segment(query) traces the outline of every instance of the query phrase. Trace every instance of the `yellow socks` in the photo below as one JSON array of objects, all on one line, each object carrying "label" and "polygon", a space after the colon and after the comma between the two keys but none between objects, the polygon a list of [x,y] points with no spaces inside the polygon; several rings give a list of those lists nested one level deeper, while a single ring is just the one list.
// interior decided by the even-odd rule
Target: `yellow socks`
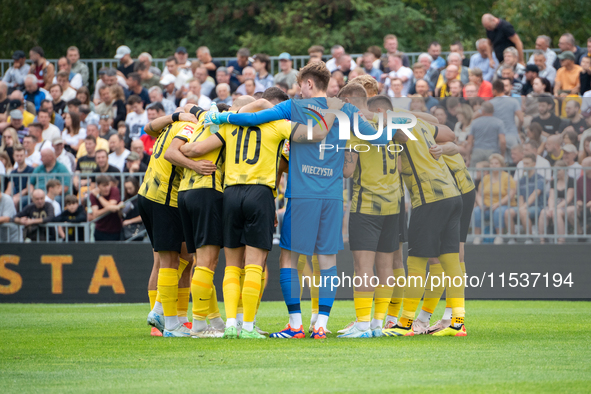
[{"label": "yellow socks", "polygon": [[[242,292],[242,296],[244,311],[244,323],[250,323],[254,322],[255,315],[260,293],[261,287],[262,267],[254,264],[245,265],[245,278]],[[252,332],[252,327],[249,328],[249,325],[245,325],[245,329]]]},{"label": "yellow socks", "polygon": [[[453,318],[462,318],[462,322],[465,315],[464,302],[464,296],[465,284],[463,280],[463,275],[458,253],[450,253],[439,256],[439,259],[447,277],[448,275],[451,279],[451,287],[448,279],[446,282],[446,291],[447,303],[452,309],[452,314]],[[454,277],[462,277],[462,281],[456,280],[454,285],[453,281]],[[454,320],[452,318],[452,325]]]},{"label": "yellow socks", "polygon": [[240,282],[241,270],[239,267],[227,266],[225,272],[223,283],[223,290],[226,318],[236,319],[237,310],[241,295],[240,290]]},{"label": "yellow socks", "polygon": [[371,318],[371,312],[373,300],[374,292],[372,291],[358,291],[354,290],[354,304],[356,313],[357,321],[362,322],[369,322]]},{"label": "yellow socks", "polygon": [[380,285],[375,288],[375,300],[374,319],[376,320],[383,321],[390,302],[392,297],[393,288],[385,285]]},{"label": "yellow socks", "polygon": [[217,318],[221,318],[221,314],[220,313],[218,304],[217,293],[215,285],[212,284],[212,292],[209,304],[209,313],[207,317],[210,321],[213,319]]},{"label": "yellow socks", "polygon": [[185,269],[189,264],[189,262],[188,261],[181,258],[179,258],[178,277],[178,279],[179,281]]},{"label": "yellow socks", "polygon": [[182,323],[188,322],[187,316],[189,301],[190,300],[191,288],[179,288],[178,290],[177,309],[177,313]]},{"label": "yellow socks", "polygon": [[[441,264],[434,264],[429,266],[429,278],[425,286],[424,302],[421,309],[431,314],[433,313],[442,295],[445,288],[443,281],[442,275],[444,272]],[[436,277],[439,279],[431,279]],[[434,286],[438,284],[438,286]]]},{"label": "yellow socks", "polygon": [[202,321],[205,320],[210,311],[211,297],[212,299],[213,282],[214,272],[206,267],[196,267],[192,278],[191,287],[191,291],[193,298],[193,306],[192,310],[194,319]]},{"label": "yellow socks", "polygon": [[165,317],[168,316],[177,316],[178,281],[177,269],[169,268],[160,268],[158,276],[158,289]]},{"label": "yellow socks", "polygon": [[[311,311],[313,315],[316,314],[317,316],[319,309],[319,289],[318,285],[321,283],[320,274],[320,269],[317,255],[313,255],[312,259],[313,271],[313,280],[312,285],[310,290],[311,300]],[[318,286],[313,286],[315,282]]]},{"label": "yellow socks", "polygon": [[148,294],[150,302],[150,310],[154,309],[154,307],[157,297],[157,290],[148,290]]},{"label": "yellow socks", "polygon": [[265,287],[266,275],[266,271],[263,271],[261,277],[261,284],[259,298],[257,304],[255,315],[258,313],[258,309],[259,309],[262,298],[264,291]]},{"label": "yellow socks", "polygon": [[[404,287],[398,286],[398,277],[406,277],[406,274],[404,268],[398,268],[393,270],[393,277],[395,281],[394,283],[395,285],[393,289],[391,299],[388,308],[388,315],[394,317],[398,317],[402,304],[402,300],[404,293]],[[401,284],[405,282],[400,281]]]},{"label": "yellow socks", "polygon": [[428,258],[409,256],[407,260],[408,273],[406,286],[404,292],[403,308],[400,322],[408,325],[408,321],[413,321],[415,316],[416,309],[417,309],[424,292],[424,286],[426,274],[426,267],[428,260]]}]

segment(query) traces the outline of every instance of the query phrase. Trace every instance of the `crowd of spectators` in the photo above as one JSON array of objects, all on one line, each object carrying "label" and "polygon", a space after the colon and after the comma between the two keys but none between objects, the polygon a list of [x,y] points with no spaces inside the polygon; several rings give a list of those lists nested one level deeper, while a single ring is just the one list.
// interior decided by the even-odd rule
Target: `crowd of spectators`
[{"label": "crowd of spectators", "polygon": [[[591,173],[579,169],[591,160],[591,37],[584,47],[578,46],[572,34],[564,33],[558,40],[558,53],[552,49],[552,39],[544,34],[537,37],[533,53],[526,59],[521,39],[510,23],[487,13],[482,16],[483,37],[475,42],[476,53],[467,57],[460,41],[450,42],[448,55],[444,57],[442,43],[433,40],[413,65],[408,56],[399,50],[397,36],[385,35],[382,45],[372,45],[360,56],[354,58],[340,45],[332,46],[326,64],[332,74],[327,95],[334,96],[351,79],[364,75],[377,81],[378,93],[391,97],[396,107],[429,112],[455,132],[461,153],[469,167],[500,169],[484,172],[473,172],[479,184],[473,231],[479,236],[486,228],[484,221],[491,221],[496,243],[504,242],[500,234],[515,233],[515,222],[520,223],[527,234],[546,234],[548,222],[561,234],[582,230],[582,212],[589,218]],[[167,59],[162,70],[155,66],[151,55],[145,51],[133,59],[131,48],[123,45],[116,49],[117,68],[103,67],[98,72],[98,81],[91,80],[87,64],[80,60],[79,50],[73,46],[54,64],[46,59],[42,47],[33,47],[28,54],[21,50],[13,51],[13,65],[4,74],[0,83],[0,175],[5,175],[2,205],[4,214],[8,195],[14,204],[13,222],[27,225],[27,233],[41,220],[80,221],[81,211],[88,212],[85,221],[107,214],[96,222],[95,239],[118,239],[136,233],[142,223],[133,202],[121,203],[122,190],[130,200],[136,193],[156,141],[142,130],[150,120],[173,112],[177,106],[192,102],[207,110],[213,102],[231,105],[235,98],[242,95],[260,97],[267,87],[277,86],[291,97],[299,98],[298,73],[290,53],[284,52],[278,55],[278,72],[272,76],[270,55],[262,53],[252,54],[248,48],[238,49],[235,59],[224,64],[213,58],[208,47],[197,47],[195,60],[190,60],[187,48],[181,46]],[[308,49],[309,61],[326,59],[324,46],[314,45]],[[51,179],[59,182],[60,191],[50,190]],[[122,178],[108,175],[131,173],[122,185]],[[47,234],[64,238],[74,232],[67,233]],[[553,172],[550,167],[565,167]],[[80,202],[75,206],[72,195]]]}]

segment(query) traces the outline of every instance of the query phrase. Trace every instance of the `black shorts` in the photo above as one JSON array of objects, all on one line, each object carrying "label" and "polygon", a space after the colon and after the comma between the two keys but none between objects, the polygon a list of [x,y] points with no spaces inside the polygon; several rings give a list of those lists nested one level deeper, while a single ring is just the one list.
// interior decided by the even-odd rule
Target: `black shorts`
[{"label": "black shorts", "polygon": [[475,200],[476,194],[476,189],[474,189],[469,192],[462,195],[462,212],[460,222],[460,242],[465,243],[467,238],[468,233],[471,221],[472,214],[474,207]]},{"label": "black shorts", "polygon": [[273,241],[275,210],[275,204],[272,189],[263,185],[236,185],[225,188],[223,199],[223,234],[224,246],[228,248],[237,248],[245,245],[262,249],[271,250]]},{"label": "black shorts", "polygon": [[193,253],[199,248],[205,245],[223,246],[223,193],[211,188],[203,188],[179,192],[178,201],[184,236],[188,252]]},{"label": "black shorts", "polygon": [[413,208],[410,218],[409,231],[409,241],[408,250],[409,256],[433,258],[448,253],[459,253],[460,231],[460,220],[462,212],[462,199],[460,195],[435,202],[426,204]]},{"label": "black shorts", "polygon": [[371,215],[359,213],[350,213],[349,222],[349,242],[351,251],[368,251],[386,253],[391,253],[399,249],[399,214],[391,215]]},{"label": "black shorts", "polygon": [[180,253],[182,244],[184,239],[179,209],[174,207],[168,206],[151,201],[143,196],[138,195],[140,214],[151,242],[154,251],[174,251]]},{"label": "black shorts", "polygon": [[399,220],[399,243],[404,243],[408,242],[408,218],[406,212],[405,198],[403,194],[400,203],[400,212],[398,222]]}]

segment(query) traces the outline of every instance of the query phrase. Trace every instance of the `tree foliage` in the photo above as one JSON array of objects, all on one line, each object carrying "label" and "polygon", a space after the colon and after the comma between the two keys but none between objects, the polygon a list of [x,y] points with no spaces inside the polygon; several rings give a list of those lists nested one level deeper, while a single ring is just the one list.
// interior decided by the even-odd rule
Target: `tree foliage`
[{"label": "tree foliage", "polygon": [[586,41],[591,20],[591,14],[572,11],[587,9],[587,0],[571,0],[567,4],[558,0],[483,0],[478,2],[461,0],[301,0],[296,2],[284,0],[202,0],[197,2],[186,0],[102,0],[31,0],[27,1],[3,0],[0,15],[0,38],[4,44],[0,50],[0,57],[7,58],[17,49],[29,50],[34,44],[44,47],[47,57],[54,58],[64,54],[68,46],[77,45],[85,58],[112,57],[118,45],[129,45],[134,56],[145,50],[157,57],[163,57],[172,53],[177,46],[185,45],[191,53],[200,45],[208,45],[214,56],[233,56],[238,48],[247,45],[253,52],[264,52],[274,55],[287,51],[293,54],[306,54],[309,46],[319,44],[329,48],[336,43],[342,44],[351,53],[364,52],[369,45],[380,45],[385,34],[392,33],[398,35],[400,49],[407,51],[425,50],[429,42],[438,39],[445,47],[454,40],[461,40],[467,49],[474,49],[474,41],[485,35],[479,19],[484,12],[492,12],[512,22],[527,46],[532,46],[538,34],[549,34],[556,46],[559,35],[566,31],[572,32],[580,43]]}]

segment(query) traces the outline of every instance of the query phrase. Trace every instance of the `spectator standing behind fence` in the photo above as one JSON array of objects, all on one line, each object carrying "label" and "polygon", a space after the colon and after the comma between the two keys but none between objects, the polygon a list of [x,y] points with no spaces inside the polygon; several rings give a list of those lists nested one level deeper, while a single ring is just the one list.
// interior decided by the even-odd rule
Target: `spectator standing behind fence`
[{"label": "spectator standing behind fence", "polygon": [[581,168],[582,168],[581,164],[576,161],[578,155],[578,151],[576,147],[572,144],[565,144],[562,148],[564,152],[563,158],[568,168],[568,176],[577,179],[581,174]]},{"label": "spectator standing behind fence", "polygon": [[35,189],[32,193],[32,202],[26,206],[18,213],[14,219],[15,224],[25,225],[25,239],[40,241],[45,241],[55,239],[55,232],[51,229],[40,229],[37,238],[37,230],[39,229],[39,225],[45,223],[52,221],[54,217],[54,209],[51,203],[45,201],[45,192],[40,189]]},{"label": "spectator standing behind fence", "polygon": [[[565,168],[566,164],[563,160],[559,160],[555,163],[556,179],[556,184],[554,177],[550,182],[550,188],[548,194],[548,201],[546,206],[540,214],[538,222],[538,233],[541,237],[540,240],[542,244],[546,242],[543,234],[554,233],[553,224],[556,224],[556,235],[566,235],[565,230],[564,213],[568,206],[572,205],[574,197],[574,185],[575,181],[572,177],[568,176]],[[558,238],[558,243],[564,243],[565,238]],[[559,211],[563,211],[563,215],[556,216]]]},{"label": "spectator standing behind fence", "polygon": [[33,63],[28,72],[36,78],[38,87],[42,88],[50,85],[54,77],[55,72],[55,68],[53,64],[48,61],[44,56],[44,52],[42,48],[38,46],[34,46],[29,52],[29,58]]},{"label": "spectator standing behind fence", "polygon": [[[516,217],[519,213],[520,222],[524,229],[524,234],[532,234],[532,222],[538,218],[545,205],[544,197],[545,179],[535,170],[536,157],[535,153],[527,152],[521,162],[524,168],[529,168],[519,180],[518,193],[517,191],[518,203],[518,207],[509,209],[505,213],[505,220],[508,224],[509,230],[509,234],[515,234],[515,223]],[[532,239],[526,239],[526,244],[534,243]],[[508,243],[516,243],[513,239]]]},{"label": "spectator standing behind fence", "polygon": [[5,194],[1,189],[0,192],[0,242],[18,242],[18,228],[11,222],[17,213],[15,206],[12,201],[9,195]]},{"label": "spectator standing behind fence", "polygon": [[28,135],[23,138],[23,147],[25,150],[25,161],[28,166],[35,168],[41,164],[41,158],[40,154],[36,149],[37,137],[33,135]]},{"label": "spectator standing behind fence", "polygon": [[84,86],[88,86],[89,76],[89,70],[87,65],[80,60],[80,54],[78,48],[75,46],[70,46],[67,50],[66,56],[69,61],[71,65],[71,71],[75,73],[79,73],[82,78],[82,83]]},{"label": "spectator standing behind fence", "polygon": [[[482,223],[491,219],[491,212],[493,223],[494,231],[497,236],[494,240],[494,244],[502,244],[503,240],[500,235],[503,233],[505,212],[514,201],[514,197],[516,192],[516,183],[506,171],[499,170],[499,168],[505,167],[505,161],[502,155],[495,153],[489,157],[490,172],[484,175],[480,183],[476,200],[477,205],[474,209],[474,231],[476,235],[482,234]],[[474,244],[480,244],[481,240],[479,236],[474,239]]]},{"label": "spectator standing behind fence", "polygon": [[[576,230],[577,234],[583,234],[583,226],[588,227],[591,222],[591,168],[591,156],[583,160],[581,164],[582,166],[587,168],[582,176],[578,177],[576,181],[576,205],[567,207],[567,211],[566,214],[570,225],[575,227],[575,214],[577,218],[576,223]],[[564,211],[558,211],[558,220],[564,220]]]},{"label": "spectator standing behind fence", "polygon": [[[64,191],[67,195],[70,185],[70,175],[66,167],[57,161],[53,148],[46,148],[41,151],[41,158],[42,164],[34,169],[30,182],[30,189],[34,187],[42,190],[46,188],[47,181],[51,179],[59,179],[64,188]],[[59,196],[57,201],[61,202],[61,196]]]},{"label": "spectator standing behind fence", "polygon": [[[137,198],[131,199],[136,196],[137,196],[140,185],[138,179],[134,177],[127,177],[124,184],[125,192],[125,202],[120,205],[121,213],[123,220],[122,225],[123,235],[123,239],[126,240],[136,235],[145,229],[140,215],[138,202]],[[143,237],[135,238],[135,241],[142,241]]]},{"label": "spectator standing behind fence", "polygon": [[[63,73],[67,74],[69,83],[70,83],[71,87],[75,90],[79,89],[83,84],[82,76],[80,74],[76,73],[71,70],[71,64],[67,57],[62,57],[58,59],[58,74]],[[52,83],[57,83],[56,77],[54,77]]]},{"label": "spectator standing behind fence", "polygon": [[66,145],[66,149],[71,152],[76,153],[86,137],[86,129],[80,127],[80,117],[78,113],[65,113],[64,116],[64,120],[65,126],[61,136],[64,141]]},{"label": "spectator standing behind fence", "polygon": [[68,170],[71,175],[76,167],[76,160],[73,154],[64,149],[64,141],[60,138],[53,140],[53,146],[57,160],[57,161],[65,166]]},{"label": "spectator standing behind fence", "polygon": [[96,221],[95,226],[94,237],[95,241],[119,241],[121,238],[122,222],[119,215],[121,196],[120,192],[117,187],[113,186],[110,176],[98,176],[96,181],[97,187],[91,192],[90,199],[92,210],[89,219],[92,220],[102,217]]},{"label": "spectator standing behind fence", "polygon": [[59,196],[61,199],[62,187],[61,182],[56,179],[51,179],[47,181],[46,188],[45,201],[52,204],[54,211],[54,215],[56,216],[61,214],[61,204],[56,201]]},{"label": "spectator standing behind fence", "polygon": [[122,45],[117,48],[116,54],[114,58],[119,60],[120,63],[117,69],[125,78],[134,71],[134,62],[131,56],[131,51],[128,46]]},{"label": "spectator standing behind fence", "polygon": [[[65,197],[64,209],[62,213],[54,218],[53,222],[81,223],[86,222],[87,218],[86,210],[80,205],[76,196],[72,195],[69,195]],[[76,228],[72,227],[67,227],[65,232],[63,227],[58,227],[58,237],[67,241],[76,241],[76,230],[78,234],[77,237],[78,242],[84,241],[84,228],[80,227]]]},{"label": "spectator standing behind fence", "polygon": [[[513,26],[505,20],[498,18],[491,14],[487,13],[482,16],[482,24],[486,30],[486,34],[489,41],[489,46],[494,52],[499,62],[503,62],[504,58],[504,50],[509,47],[515,47],[519,53],[518,61],[523,64],[524,63],[523,48],[522,42],[519,36],[515,31]],[[493,61],[490,51],[489,53],[490,65],[493,66]]]},{"label": "spectator standing behind fence", "polygon": [[119,134],[115,134],[110,136],[109,141],[109,147],[111,151],[108,158],[109,164],[119,169],[119,171],[123,171],[125,167],[125,161],[130,152],[125,146],[124,140]]},{"label": "spectator standing behind fence", "polygon": [[505,156],[506,145],[504,124],[501,120],[493,116],[495,110],[493,106],[490,102],[486,102],[481,105],[481,109],[474,114],[469,133],[467,137],[467,148],[466,155],[470,157],[470,164],[475,166],[478,162],[487,160],[491,154],[496,153]]},{"label": "spectator standing behind fence", "polygon": [[144,126],[148,123],[148,116],[147,112],[144,108],[143,103],[140,97],[136,95],[132,95],[128,98],[127,103],[130,108],[130,112],[126,115],[125,123],[129,129],[129,135],[131,140],[135,140],[139,139],[142,135]]},{"label": "spectator standing behind fence", "polygon": [[26,56],[23,50],[17,50],[13,52],[12,60],[13,58],[13,64],[6,72],[3,77],[2,81],[7,84],[10,92],[14,90],[22,90],[24,87],[24,80],[26,76],[29,72],[30,66],[26,62]]},{"label": "spectator standing behind fence", "polygon": [[[12,195],[14,206],[18,208],[25,206],[28,202],[28,187],[27,187],[29,179],[27,175],[32,173],[34,169],[25,163],[25,155],[26,155],[24,147],[18,146],[14,149],[14,159],[15,163],[10,178],[7,178],[10,188],[8,190]],[[19,205],[21,198],[23,201],[22,205]]]}]

